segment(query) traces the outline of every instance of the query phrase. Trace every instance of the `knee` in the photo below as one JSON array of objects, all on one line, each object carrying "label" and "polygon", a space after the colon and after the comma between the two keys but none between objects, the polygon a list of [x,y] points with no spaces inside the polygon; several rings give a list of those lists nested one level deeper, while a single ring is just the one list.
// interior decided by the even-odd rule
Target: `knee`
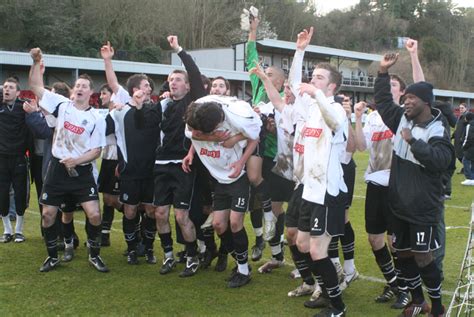
[{"label": "knee", "polygon": [[310,254],[312,259],[315,260],[320,260],[325,258],[328,256],[327,251],[326,249],[326,251],[321,248],[316,246],[312,246],[310,249]]},{"label": "knee", "polygon": [[219,235],[223,234],[226,230],[227,228],[227,224],[223,221],[214,219],[212,225],[216,233]]},{"label": "knee", "polygon": [[287,230],[286,236],[288,244],[289,245],[291,246],[296,244],[297,232],[297,230],[292,228]]},{"label": "knee", "polygon": [[368,236],[369,245],[370,244],[372,248],[372,250],[377,250],[381,249],[384,245],[384,243],[383,236],[370,234]]},{"label": "knee", "polygon": [[235,232],[239,232],[243,228],[243,224],[237,221],[236,222],[232,221],[231,222],[231,231],[235,233]]},{"label": "knee", "polygon": [[54,214],[48,211],[44,210],[41,216],[42,218],[43,227],[49,227],[54,224],[55,220],[55,215],[52,215]]},{"label": "knee", "polygon": [[261,175],[260,175],[257,173],[249,173],[248,176],[249,181],[254,187],[259,185],[262,179]]},{"label": "knee", "polygon": [[187,213],[183,212],[179,213],[176,213],[176,219],[177,223],[181,226],[185,226],[187,225],[189,221],[189,217]]},{"label": "knee", "polygon": [[167,222],[168,218],[166,210],[160,208],[156,208],[154,213],[155,217],[158,222],[163,222],[163,221]]},{"label": "knee", "polygon": [[310,248],[309,247],[309,241],[305,241],[305,240],[298,237],[296,240],[296,244],[299,251],[303,253],[308,253]]},{"label": "knee", "polygon": [[101,217],[99,212],[97,211],[98,212],[94,212],[89,215],[88,218],[91,224],[96,226],[97,224],[98,226],[101,222]]}]

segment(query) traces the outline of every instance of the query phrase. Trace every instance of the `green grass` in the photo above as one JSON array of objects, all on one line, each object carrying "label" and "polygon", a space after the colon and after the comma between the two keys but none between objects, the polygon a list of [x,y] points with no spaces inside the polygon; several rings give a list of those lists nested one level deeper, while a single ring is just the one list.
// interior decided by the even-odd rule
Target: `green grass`
[{"label": "green grass", "polygon": [[[86,251],[82,245],[77,249],[75,259],[70,263],[64,263],[55,271],[44,274],[37,271],[47,254],[41,238],[39,228],[40,219],[36,201],[32,197],[29,211],[26,215],[25,232],[27,239],[25,243],[0,245],[0,316],[37,315],[160,315],[192,316],[227,315],[312,316],[316,311],[304,308],[303,303],[307,298],[288,299],[287,292],[297,286],[301,281],[291,280],[288,276],[293,267],[289,265],[270,274],[264,275],[256,273],[257,269],[265,260],[253,264],[253,279],[249,285],[241,289],[228,289],[224,280],[228,275],[232,264],[225,273],[218,273],[210,269],[200,272],[195,277],[185,279],[179,278],[177,273],[184,268],[181,264],[174,274],[162,276],[158,273],[159,265],[147,265],[142,259],[139,266],[128,266],[122,253],[126,246],[121,231],[121,222],[114,223],[112,235],[112,246],[102,250],[102,256],[112,271],[107,274],[101,274],[92,269],[87,262]],[[364,205],[365,187],[363,176],[367,163],[367,154],[360,153],[355,156],[358,167],[354,201],[350,216],[356,235],[356,266],[363,276],[382,278],[368,244],[364,224]],[[373,299],[384,288],[382,283],[359,279],[345,291],[344,296],[349,316],[381,316],[385,313],[393,317],[397,312],[390,309],[388,305],[374,304]],[[468,230],[462,228],[447,230],[447,247],[445,262],[445,279],[443,290],[454,291],[466,244]],[[470,207],[474,194],[474,188],[459,185],[464,176],[456,174],[453,178],[453,199],[447,202],[446,226],[467,226],[470,218]],[[82,242],[85,238],[82,222],[85,216],[76,212],[76,229]],[[251,243],[255,239],[247,216],[247,229]],[[157,240],[155,249],[160,262],[162,253]],[[264,254],[265,259],[271,258],[268,246]],[[449,304],[450,296],[444,295],[444,303]],[[288,263],[292,263],[288,250],[286,256]],[[120,219],[121,215],[116,213],[116,219]]]}]

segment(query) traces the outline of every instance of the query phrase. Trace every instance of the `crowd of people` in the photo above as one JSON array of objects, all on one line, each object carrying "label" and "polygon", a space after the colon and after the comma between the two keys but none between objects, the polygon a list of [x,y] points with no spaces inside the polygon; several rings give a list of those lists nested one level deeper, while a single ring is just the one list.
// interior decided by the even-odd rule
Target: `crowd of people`
[{"label": "crowd of people", "polygon": [[[400,316],[416,316],[423,313],[443,317],[445,310],[441,300],[442,264],[444,253],[444,200],[451,197],[450,183],[456,158],[463,162],[466,179],[462,185],[474,185],[474,115],[468,111],[452,123],[452,111],[435,104],[432,85],[426,82],[418,58],[416,40],[408,39],[406,46],[411,58],[414,84],[407,86],[402,78],[388,71],[398,60],[398,54],[386,54],[381,61],[375,82],[373,102],[358,101],[354,106],[350,97],[338,93],[342,78],[338,69],[328,63],[316,64],[310,82],[302,76],[304,53],[312,38],[313,28],[299,32],[289,75],[276,66],[261,68],[256,47],[258,16],[250,15],[246,56],[252,88],[252,100],[246,101],[230,96],[230,84],[223,76],[210,80],[203,76],[192,58],[179,44],[177,36],[169,36],[167,41],[183,62],[185,70],[172,70],[160,91],[158,103],[151,100],[154,84],[146,74],[133,74],[122,87],[113,69],[114,48],[108,43],[100,48],[107,81],[99,90],[104,113],[88,105],[94,91],[92,79],[85,74],[79,76],[72,89],[62,82],[46,87],[43,82],[44,66],[40,48],[31,49],[32,64],[29,76],[29,87],[37,99],[25,101],[18,98],[20,87],[16,78],[5,79],[0,114],[0,202],[4,232],[1,242],[25,242],[23,227],[25,210],[29,199],[28,160],[35,168],[34,178],[42,215],[41,228],[48,256],[40,268],[41,273],[53,270],[61,263],[72,261],[78,242],[73,219],[75,210],[82,209],[87,216],[86,227],[89,262],[99,272],[108,272],[109,268],[100,255],[101,247],[110,245],[110,236],[115,210],[123,213],[122,228],[127,247],[125,254],[128,265],[137,265],[141,256],[151,265],[158,262],[153,250],[157,233],[163,252],[159,274],[171,274],[179,261],[186,264],[179,277],[190,277],[207,268],[216,260],[215,270],[221,272],[227,269],[229,255],[235,263],[227,282],[229,288],[243,287],[251,281],[252,271],[248,260],[259,261],[267,241],[273,258],[258,268],[258,273],[268,273],[284,265],[284,243],[288,244],[296,270],[291,274],[302,278],[302,284],[287,293],[289,297],[310,296],[304,305],[309,308],[321,308],[315,316],[345,316],[347,309],[341,294],[359,275],[354,262],[355,236],[350,220],[350,209],[354,190],[356,165],[352,157],[356,151],[369,151],[369,162],[366,172],[365,227],[374,258],[387,283],[375,301],[402,310]],[[248,209],[256,239],[251,249],[244,221]],[[12,184],[17,215],[14,231],[8,215]],[[170,219],[172,209],[175,217],[176,242],[185,246],[183,251],[175,252]],[[450,141],[449,124],[456,126],[454,148]],[[422,283],[426,287],[431,305],[424,298]],[[103,195],[102,214],[99,202],[99,192]],[[101,155],[100,173],[95,162]],[[338,252],[340,243],[342,247],[342,265]],[[369,107],[371,112],[362,120]]]}]

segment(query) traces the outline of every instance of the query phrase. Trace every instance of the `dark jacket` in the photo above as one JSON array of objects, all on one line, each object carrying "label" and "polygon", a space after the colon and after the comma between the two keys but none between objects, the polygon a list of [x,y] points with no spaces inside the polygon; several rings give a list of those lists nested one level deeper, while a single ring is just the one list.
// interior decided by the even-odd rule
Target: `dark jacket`
[{"label": "dark jacket", "polygon": [[464,141],[465,128],[467,124],[465,117],[467,114],[467,112],[463,113],[465,114],[460,115],[460,116],[457,121],[454,132],[453,133],[451,138],[453,139],[456,156],[456,158],[458,158],[461,162],[464,155],[463,153],[463,149],[462,145]]},{"label": "dark jacket", "polygon": [[30,114],[27,114],[25,119],[26,123],[30,129],[34,137],[38,139],[44,139],[45,141],[43,147],[42,172],[42,176],[43,180],[45,179],[47,168],[52,156],[52,142],[54,131],[54,129],[49,127],[44,116],[39,112],[34,112]]},{"label": "dark jacket", "polygon": [[474,161],[474,120],[472,120],[467,123],[465,130],[464,136],[464,140],[462,145],[464,153],[464,157],[469,160]]},{"label": "dark jacket", "polygon": [[[162,112],[163,117],[161,122],[162,140],[156,150],[156,160],[182,160],[187,154],[191,143],[189,139],[185,137],[185,128],[184,115],[190,103],[206,95],[206,91],[202,82],[201,75],[199,69],[190,55],[183,50],[178,55],[181,59],[184,65],[188,75],[190,87],[190,91],[180,100],[174,100],[170,101]],[[148,119],[145,115],[144,119]]]},{"label": "dark jacket", "polygon": [[[385,73],[378,76],[375,83],[375,102],[378,110],[384,122],[395,135],[394,142],[394,150],[391,167],[389,186],[389,205],[395,216],[411,223],[426,225],[437,225],[442,216],[444,191],[442,178],[454,160],[454,150],[442,124],[440,111],[432,108],[433,120],[420,124],[415,124],[404,115],[405,110],[393,102],[393,98],[390,89],[390,76]],[[414,139],[409,144],[401,137],[402,128],[410,128]]]}]

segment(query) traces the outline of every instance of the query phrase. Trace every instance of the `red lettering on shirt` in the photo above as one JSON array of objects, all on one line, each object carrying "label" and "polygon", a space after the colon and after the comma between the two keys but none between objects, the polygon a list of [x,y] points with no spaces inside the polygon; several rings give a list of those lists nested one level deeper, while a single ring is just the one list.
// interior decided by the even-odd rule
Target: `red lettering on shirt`
[{"label": "red lettering on shirt", "polygon": [[85,129],[83,127],[79,127],[74,125],[67,121],[65,121],[64,124],[64,128],[76,134],[80,134],[79,135],[83,133]]},{"label": "red lettering on shirt", "polygon": [[220,150],[212,151],[213,150],[208,150],[204,148],[203,147],[200,151],[200,155],[202,156],[206,156],[214,158],[220,158]]},{"label": "red lettering on shirt", "polygon": [[297,153],[304,154],[304,145],[297,143],[296,143],[294,147],[294,149]]},{"label": "red lettering on shirt", "polygon": [[391,130],[385,130],[387,131],[379,132],[374,132],[372,135],[371,141],[374,142],[376,142],[392,138],[393,136],[393,134]]},{"label": "red lettering on shirt", "polygon": [[306,127],[303,132],[303,135],[306,137],[311,137],[318,138],[320,137],[322,133],[322,129],[316,128],[310,128]]}]

